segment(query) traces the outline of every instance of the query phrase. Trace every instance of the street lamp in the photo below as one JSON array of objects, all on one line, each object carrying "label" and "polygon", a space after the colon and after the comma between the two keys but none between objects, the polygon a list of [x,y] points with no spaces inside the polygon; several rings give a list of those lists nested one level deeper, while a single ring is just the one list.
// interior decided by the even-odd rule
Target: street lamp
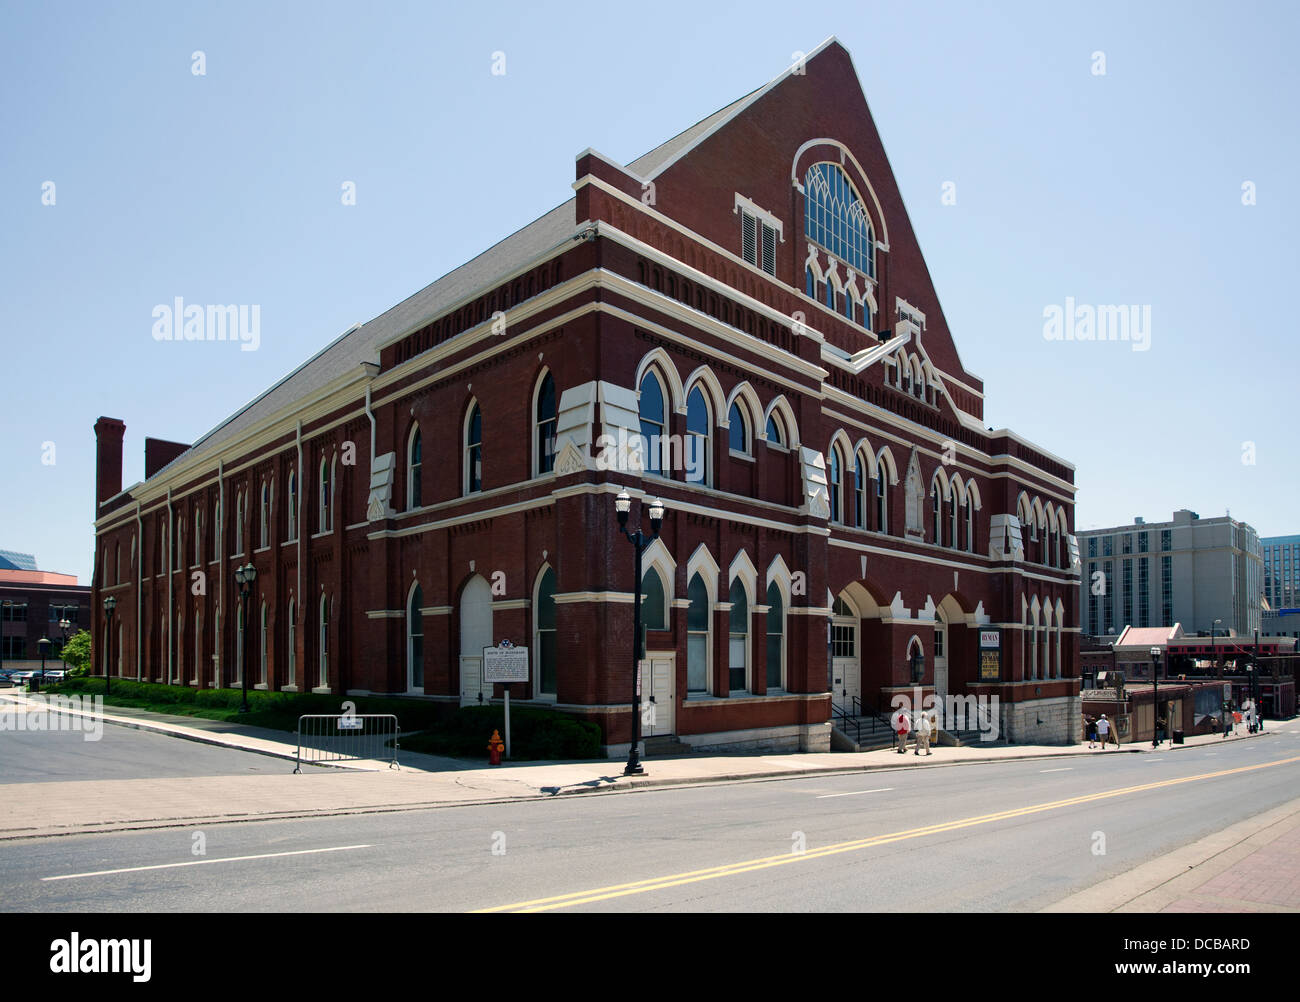
[{"label": "street lamp", "polygon": [[640,666],[644,656],[644,639],[641,626],[641,609],[642,559],[644,551],[659,537],[666,508],[661,500],[656,499],[648,506],[652,533],[649,537],[644,536],[639,527],[634,533],[628,530],[627,525],[631,509],[631,498],[627,491],[620,491],[615,500],[615,505],[619,530],[633,545],[635,554],[634,569],[634,605],[632,739],[628,760],[624,772],[624,776],[643,775],[644,771],[638,759],[638,746],[640,739],[639,678]]},{"label": "street lamp", "polygon": [[117,602],[116,597],[110,596],[103,600],[106,617],[106,634],[104,640],[104,670],[106,686],[106,695],[110,694],[111,690],[112,646],[112,623]]},{"label": "street lamp", "polygon": [[257,576],[256,568],[250,563],[235,569],[235,579],[239,588],[242,612],[242,625],[241,678],[242,698],[238,713],[249,713],[247,698],[247,680],[248,676],[247,663],[249,625],[247,601]]},{"label": "street lamp", "polygon": [[62,632],[61,657],[65,673],[67,668],[65,648],[66,648],[67,631],[71,624],[69,620],[65,617],[59,620],[58,624]]},{"label": "street lamp", "polygon": [[1159,726],[1158,683],[1158,667],[1161,648],[1153,645],[1150,649],[1152,661],[1153,707],[1153,748],[1158,747],[1160,735]]},{"label": "street lamp", "polygon": [[38,645],[41,656],[41,667],[40,680],[37,691],[39,691],[39,684],[44,684],[45,672],[45,662],[50,642],[47,638],[43,637],[38,641]]}]

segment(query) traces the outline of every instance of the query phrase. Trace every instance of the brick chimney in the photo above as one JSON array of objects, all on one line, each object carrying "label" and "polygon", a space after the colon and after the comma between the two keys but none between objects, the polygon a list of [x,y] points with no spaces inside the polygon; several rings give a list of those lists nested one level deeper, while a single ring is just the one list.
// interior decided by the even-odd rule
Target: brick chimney
[{"label": "brick chimney", "polygon": [[121,492],[122,487],[123,445],[125,423],[119,419],[100,416],[94,427],[97,445],[96,466],[96,500],[95,517],[99,516],[99,508],[105,501]]},{"label": "brick chimney", "polygon": [[180,455],[189,450],[190,445],[186,443],[180,443],[145,437],[145,479],[149,478]]}]

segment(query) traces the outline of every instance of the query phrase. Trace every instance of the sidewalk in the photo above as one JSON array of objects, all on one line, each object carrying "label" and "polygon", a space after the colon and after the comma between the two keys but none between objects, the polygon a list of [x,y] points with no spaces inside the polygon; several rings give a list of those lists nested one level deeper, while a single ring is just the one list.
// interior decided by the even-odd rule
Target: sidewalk
[{"label": "sidewalk", "polygon": [[1053,912],[1174,912],[1181,913],[1300,912],[1300,799],[1231,826],[1044,909]]},{"label": "sidewalk", "polygon": [[[1078,746],[935,747],[931,756],[900,755],[889,749],[863,753],[737,755],[696,755],[645,761],[646,776],[623,778],[623,762],[608,760],[491,767],[437,756],[400,754],[400,772],[372,764],[350,769],[308,768],[302,775],[292,775],[295,735],[240,724],[158,714],[112,706],[103,714],[104,724],[136,728],[285,759],[284,775],[81,781],[5,785],[0,804],[0,839],[263,819],[433,808],[530,799],[577,793],[802,776],[861,773],[880,770],[1117,753]],[[1185,746],[1162,745],[1160,754],[1248,737],[1242,734],[1225,739],[1212,735],[1189,738]],[[26,703],[24,696],[0,695],[0,706]],[[1123,753],[1151,753],[1150,744],[1123,746]]]}]

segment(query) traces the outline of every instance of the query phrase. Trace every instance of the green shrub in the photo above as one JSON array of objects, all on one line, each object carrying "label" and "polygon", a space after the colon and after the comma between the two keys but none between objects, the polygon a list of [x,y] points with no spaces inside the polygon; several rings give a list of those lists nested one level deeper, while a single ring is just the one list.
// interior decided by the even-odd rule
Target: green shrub
[{"label": "green shrub", "polygon": [[[511,713],[511,760],[591,759],[601,757],[601,733],[598,725],[550,710],[532,707],[514,707]],[[500,705],[461,708],[440,724],[424,733],[403,738],[401,744],[404,750],[459,757],[486,759],[488,742],[494,729],[504,734],[504,708]]]}]

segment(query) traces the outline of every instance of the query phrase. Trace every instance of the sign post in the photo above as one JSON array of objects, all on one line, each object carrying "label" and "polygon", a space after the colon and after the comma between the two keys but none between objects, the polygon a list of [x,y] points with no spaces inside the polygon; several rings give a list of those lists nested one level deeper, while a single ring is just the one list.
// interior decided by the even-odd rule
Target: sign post
[{"label": "sign post", "polygon": [[529,681],[528,647],[515,647],[511,641],[504,639],[495,647],[484,647],[483,652],[483,681],[488,684],[499,683],[504,685],[505,744],[507,759],[511,754],[510,705],[510,683]]}]

